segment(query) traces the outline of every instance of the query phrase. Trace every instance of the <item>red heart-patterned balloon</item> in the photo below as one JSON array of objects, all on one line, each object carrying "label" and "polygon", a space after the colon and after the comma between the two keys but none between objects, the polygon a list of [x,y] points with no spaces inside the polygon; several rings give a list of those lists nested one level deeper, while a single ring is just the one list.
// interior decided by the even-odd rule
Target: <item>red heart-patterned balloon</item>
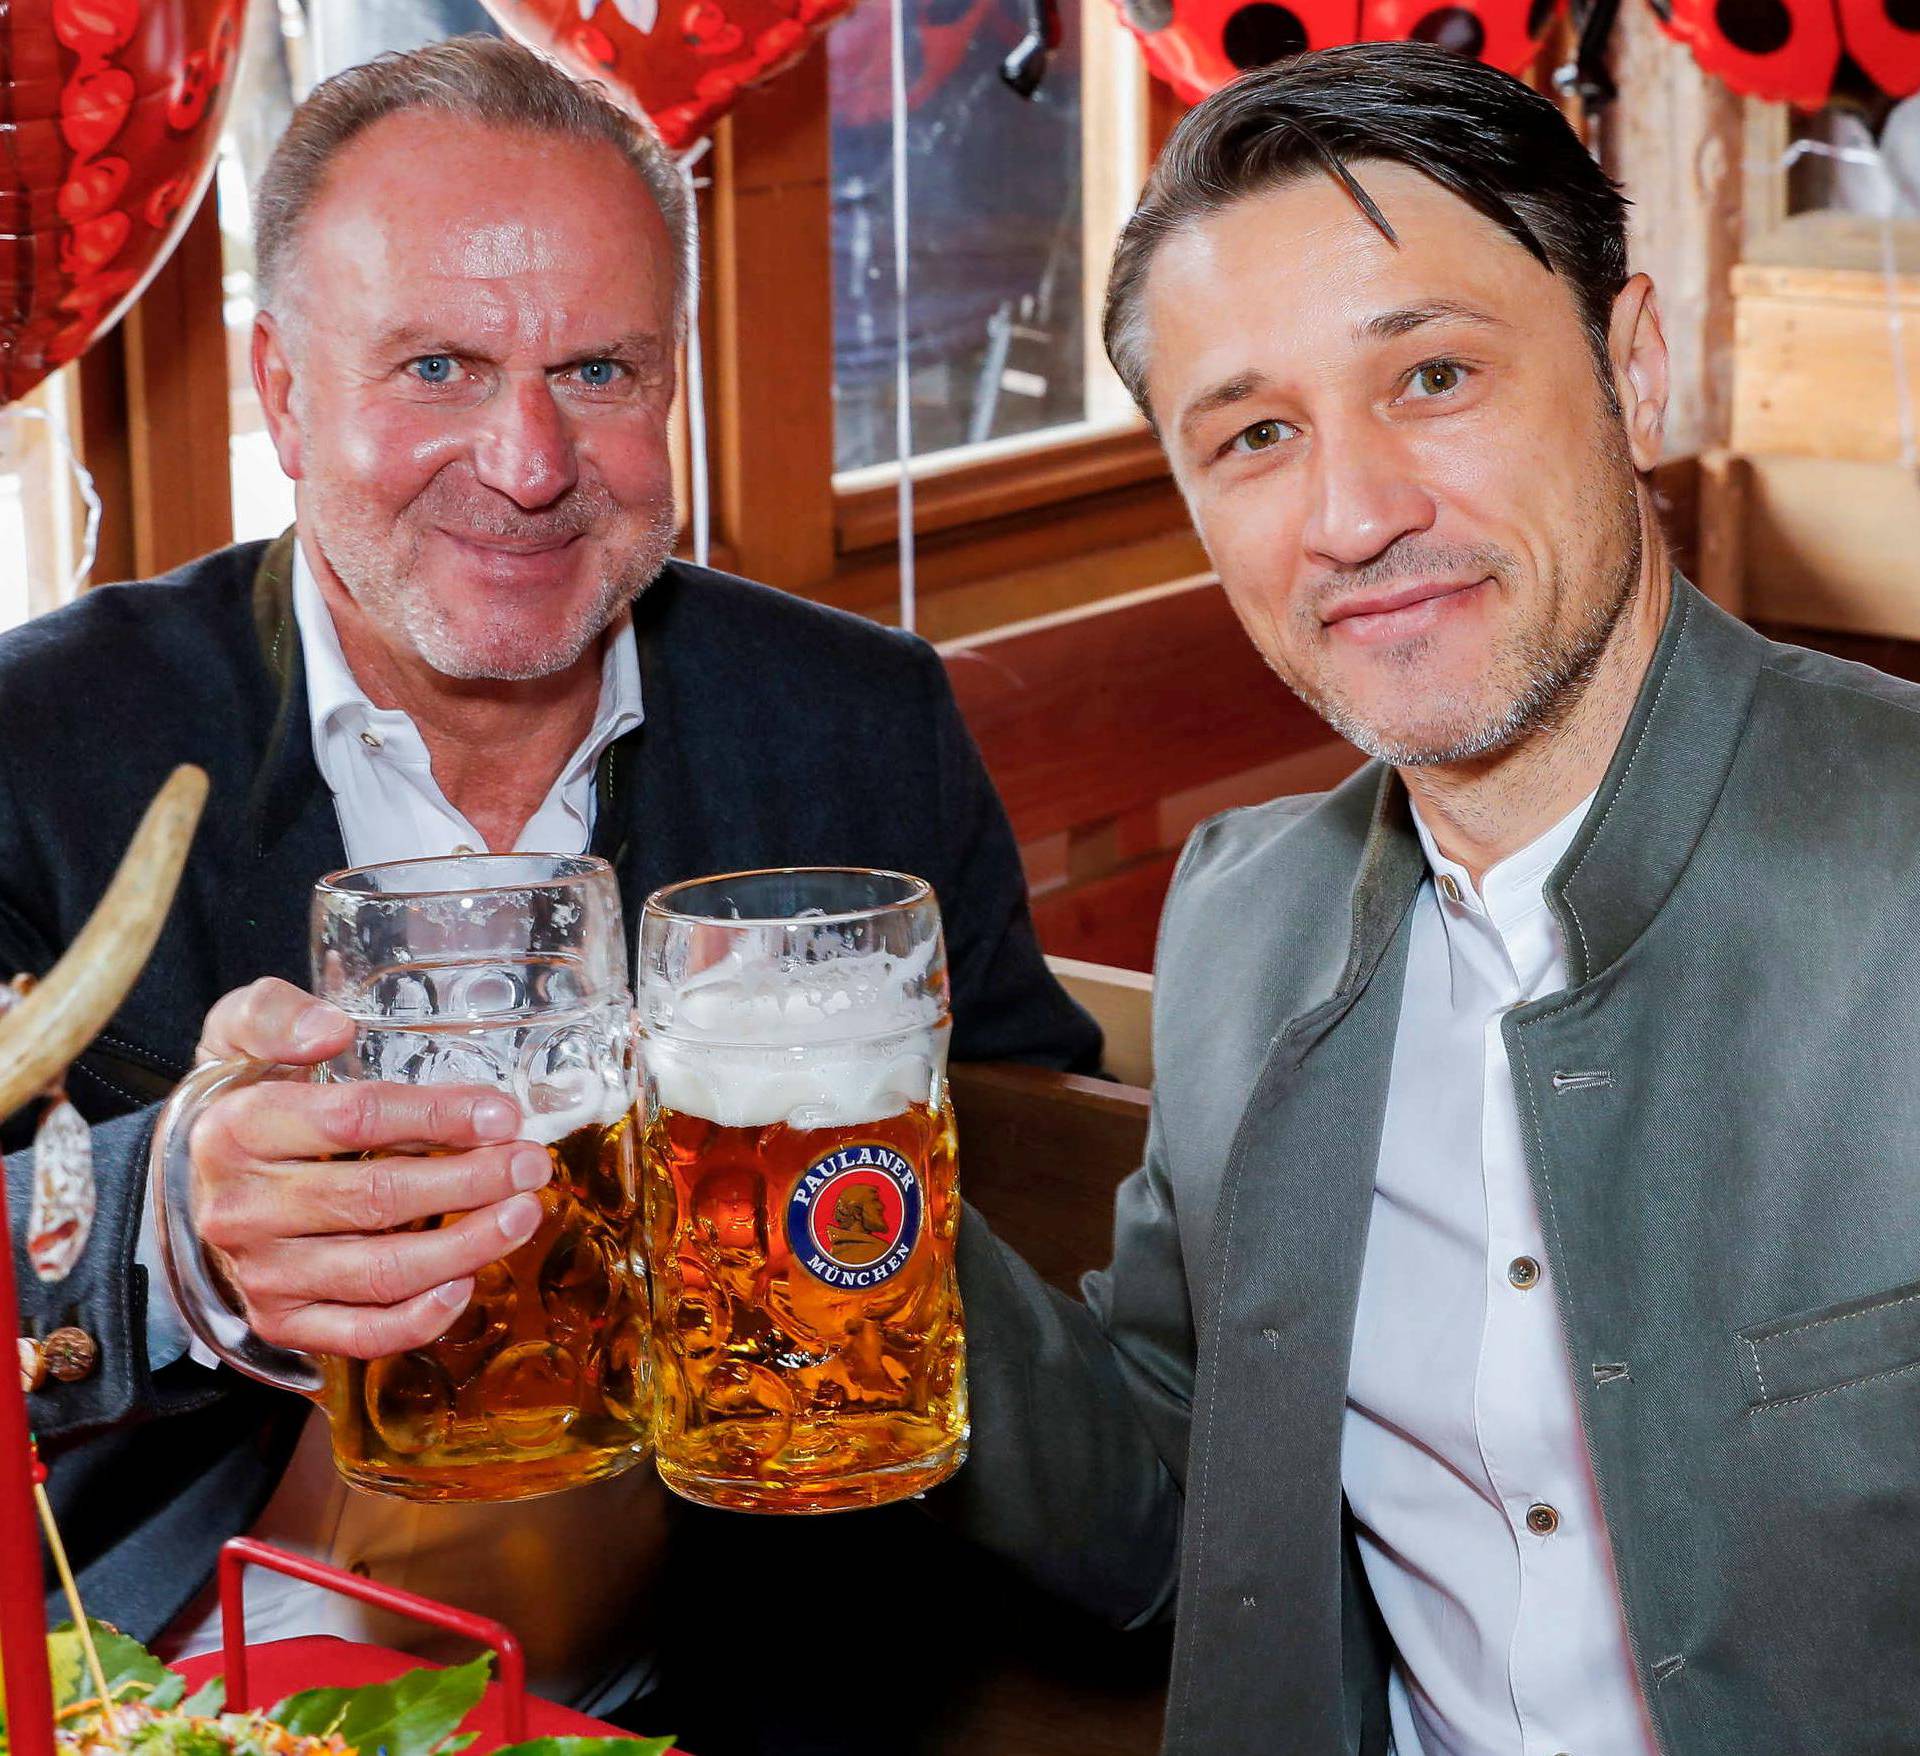
[{"label": "red heart-patterned balloon", "polygon": [[704,136],[745,90],[779,73],[799,59],[813,40],[852,4],[852,0],[485,0],[486,7],[506,30],[536,50],[551,55],[578,76],[606,84],[615,95],[650,118],[669,147],[677,150]]},{"label": "red heart-patterned balloon", "polygon": [[10,0],[0,6],[0,116],[8,117],[9,151],[0,154],[0,404],[17,399],[112,326],[165,260],[211,173],[246,0]]}]

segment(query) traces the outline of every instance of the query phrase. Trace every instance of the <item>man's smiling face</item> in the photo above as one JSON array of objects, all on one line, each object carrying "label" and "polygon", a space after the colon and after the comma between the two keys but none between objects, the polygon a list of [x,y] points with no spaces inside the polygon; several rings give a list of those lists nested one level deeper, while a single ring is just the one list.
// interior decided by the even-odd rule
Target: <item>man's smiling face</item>
[{"label": "man's smiling face", "polygon": [[1334,179],[1316,170],[1182,227],[1159,245],[1143,289],[1149,400],[1195,522],[1240,619],[1274,670],[1338,730],[1371,753],[1403,765],[1457,762],[1505,747],[1571,705],[1618,622],[1639,575],[1641,548],[1634,468],[1616,401],[1602,381],[1570,287],[1491,220],[1417,171],[1395,163],[1359,162],[1351,168],[1395,230],[1390,242]]},{"label": "man's smiling face", "polygon": [[674,254],[663,220],[639,176],[611,145],[501,130],[423,109],[383,118],[340,151],[302,228],[285,320],[256,337],[256,357],[289,385],[283,414],[270,409],[283,467],[298,480],[301,530],[387,643],[451,677],[521,679],[548,675],[572,665],[667,558],[674,528],[667,424],[674,383]]}]

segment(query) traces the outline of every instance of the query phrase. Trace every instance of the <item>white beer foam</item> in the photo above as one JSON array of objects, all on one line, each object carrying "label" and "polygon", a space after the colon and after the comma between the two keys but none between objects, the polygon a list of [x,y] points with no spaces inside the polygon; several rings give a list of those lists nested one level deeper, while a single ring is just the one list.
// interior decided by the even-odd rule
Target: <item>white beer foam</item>
[{"label": "white beer foam", "polygon": [[633,1106],[629,1094],[608,1086],[603,1078],[587,1069],[554,1074],[533,1090],[515,1088],[510,1094],[523,1112],[518,1138],[549,1147],[577,1129],[612,1125]]},{"label": "white beer foam", "polygon": [[797,1128],[849,1127],[885,1119],[933,1096],[940,1036],[946,1027],[936,998],[922,991],[935,947],[931,941],[906,958],[879,953],[774,969],[743,959],[737,947],[672,991],[669,1024],[647,1036],[646,1061],[661,1106],[731,1127],[761,1127],[783,1122]]},{"label": "white beer foam", "polygon": [[843,1128],[884,1120],[935,1096],[936,1028],[923,1028],[876,1041],[758,1047],[653,1037],[647,1043],[646,1060],[660,1106],[730,1127],[764,1127],[781,1122],[798,1129]]}]

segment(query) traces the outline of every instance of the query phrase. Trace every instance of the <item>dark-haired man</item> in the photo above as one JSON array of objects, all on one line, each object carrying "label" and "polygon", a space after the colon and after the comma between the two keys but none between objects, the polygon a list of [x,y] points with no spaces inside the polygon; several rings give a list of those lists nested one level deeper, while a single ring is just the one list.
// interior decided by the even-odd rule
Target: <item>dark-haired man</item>
[{"label": "dark-haired man", "polygon": [[1400,1756],[1748,1756],[1761,1751],[1914,1749],[1920,1733],[1920,1257],[1904,1219],[1920,1198],[1919,691],[1873,672],[1760,639],[1671,572],[1646,477],[1658,456],[1668,368],[1651,286],[1625,265],[1621,200],[1547,101],[1501,74],[1417,45],[1368,45],[1303,58],[1238,82],[1182,121],[1117,249],[1107,311],[1108,350],[1157,428],[1226,592],[1275,671],[1375,760],[1339,790],[1216,818],[1188,846],[1165,917],[1155,976],[1156,1105],[1146,1164],[1119,1195],[1114,1259],[1077,1305],[1049,1294],[972,1219],[960,1239],[976,1409],[973,1459],[950,1502],[988,1540],[1124,1620],[1178,1611],[1167,1749],[1196,1756],[1398,1750]]}]

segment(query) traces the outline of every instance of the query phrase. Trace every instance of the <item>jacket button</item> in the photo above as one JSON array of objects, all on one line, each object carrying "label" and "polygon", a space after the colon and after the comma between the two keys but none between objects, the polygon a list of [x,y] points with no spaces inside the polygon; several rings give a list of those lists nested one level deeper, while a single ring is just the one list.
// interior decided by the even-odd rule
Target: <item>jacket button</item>
[{"label": "jacket button", "polygon": [[1536,1259],[1523,1255],[1512,1260],[1507,1271],[1507,1276],[1512,1286],[1523,1291],[1532,1289],[1540,1281],[1542,1271]]},{"label": "jacket button", "polygon": [[1536,1534],[1544,1537],[1552,1535],[1558,1528],[1560,1520],[1559,1513],[1550,1505],[1543,1502],[1531,1505],[1525,1515],[1527,1527]]},{"label": "jacket button", "polygon": [[74,1383],[89,1377],[98,1363],[99,1349],[93,1337],[77,1327],[67,1326],[52,1331],[43,1345],[47,1368],[53,1377],[63,1383]]}]

